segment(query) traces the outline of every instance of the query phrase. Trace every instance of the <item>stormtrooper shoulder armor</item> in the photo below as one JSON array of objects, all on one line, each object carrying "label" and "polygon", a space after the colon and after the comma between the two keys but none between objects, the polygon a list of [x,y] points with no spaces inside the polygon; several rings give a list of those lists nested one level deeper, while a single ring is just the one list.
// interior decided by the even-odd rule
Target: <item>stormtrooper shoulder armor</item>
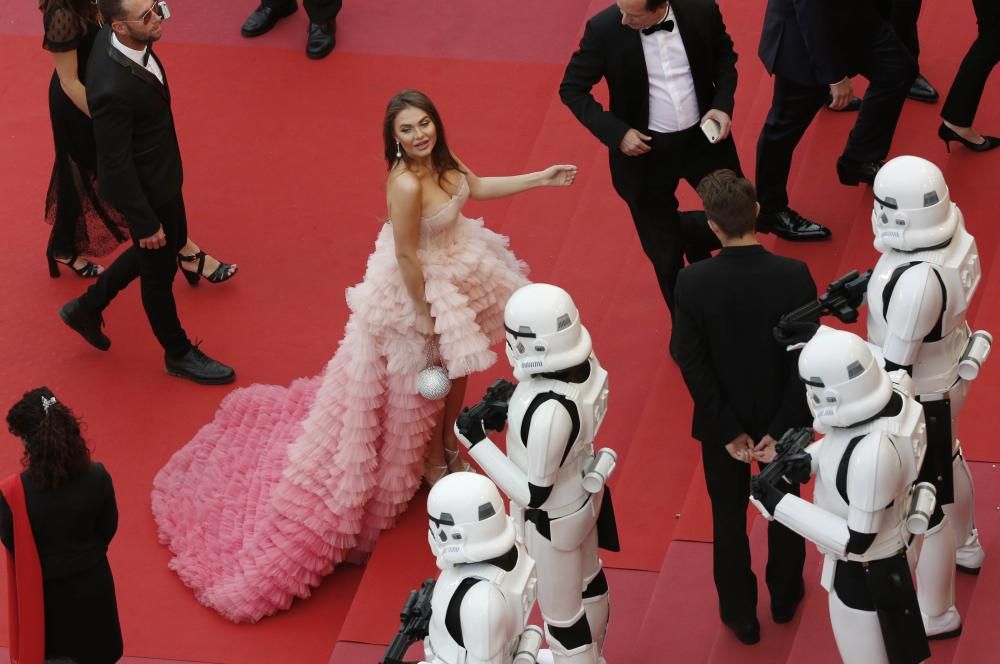
[{"label": "stormtrooper shoulder armor", "polygon": [[[862,437],[853,448],[849,447],[838,473],[838,484],[841,484],[839,476],[845,471],[843,464],[847,463],[846,474],[842,487],[846,491],[848,504],[853,508],[872,513],[884,509],[897,498],[904,483],[904,465],[898,451],[889,435],[883,432],[872,432]],[[853,530],[863,530],[853,525],[849,524]]]},{"label": "stormtrooper shoulder armor", "polygon": [[906,267],[896,268],[902,272],[887,287],[885,297],[889,300],[883,304],[890,335],[905,341],[919,341],[931,334],[935,327],[940,325],[947,295],[940,275],[929,263],[920,263]]},{"label": "stormtrooper shoulder armor", "polygon": [[527,410],[523,424],[527,429],[527,437],[524,441],[528,456],[528,479],[531,484],[542,487],[551,486],[562,463],[579,433],[580,421],[575,404],[555,395],[538,394],[534,403],[538,406]]},{"label": "stormtrooper shoulder armor", "polygon": [[489,662],[500,661],[498,658],[510,643],[512,636],[516,636],[520,631],[519,626],[512,625],[510,620],[498,620],[497,618],[508,613],[507,601],[498,587],[486,581],[480,581],[471,586],[461,601],[459,612],[461,631],[460,637],[466,650],[474,662]]}]

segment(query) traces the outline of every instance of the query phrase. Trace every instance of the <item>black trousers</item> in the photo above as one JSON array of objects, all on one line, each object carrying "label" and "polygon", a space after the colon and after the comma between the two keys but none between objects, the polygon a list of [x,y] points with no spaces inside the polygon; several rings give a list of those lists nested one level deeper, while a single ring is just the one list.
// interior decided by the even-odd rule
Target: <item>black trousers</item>
[{"label": "black trousers", "polygon": [[[324,23],[335,20],[342,7],[342,0],[303,0],[304,7],[311,22]],[[285,7],[296,4],[296,0],[263,0],[263,5],[275,8]]]},{"label": "black trousers", "polygon": [[631,158],[637,160],[634,176],[639,181],[629,194],[623,196],[628,205],[643,249],[653,266],[663,297],[672,312],[674,286],[685,257],[691,262],[709,257],[712,250],[720,247],[718,240],[711,231],[701,213],[678,213],[679,206],[675,193],[681,178],[695,188],[705,175],[719,169],[728,169],[742,173],[732,136],[717,144],[708,143],[699,125],[673,133],[643,132],[653,137],[650,153]]},{"label": "black trousers", "polygon": [[[859,73],[869,80],[870,84],[843,153],[843,158],[859,162],[880,161],[887,156],[906,95],[917,73],[916,64],[890,26],[885,23]],[[757,187],[758,199],[763,213],[777,212],[789,207],[787,184],[794,150],[817,113],[829,100],[829,85],[803,85],[775,75],[772,104],[757,144]]]},{"label": "black trousers", "polygon": [[968,127],[972,126],[988,78],[992,70],[1000,60],[1000,0],[973,0],[978,26],[978,35],[963,60],[942,109],[942,118],[959,127]]},{"label": "black trousers", "polygon": [[154,210],[163,228],[167,241],[164,247],[153,250],[139,248],[137,237],[133,239],[133,245],[126,250],[101,274],[80,299],[82,306],[97,312],[103,311],[120,291],[137,278],[140,280],[141,298],[148,320],[156,338],[169,356],[178,358],[191,348],[191,343],[182,328],[177,313],[172,287],[177,268],[177,253],[187,242],[187,224],[183,196],[179,194],[174,199],[162,205],[154,206]]},{"label": "black trousers", "polygon": [[[751,466],[733,459],[722,446],[702,444],[702,458],[706,482],[712,506],[713,532],[713,575],[719,599],[720,618],[726,623],[743,623],[756,617],[757,591],[757,580],[752,570],[746,516],[750,492]],[[786,609],[798,599],[804,588],[802,574],[805,558],[805,543],[803,538],[775,521],[768,523],[768,559],[766,567],[766,582],[770,595],[772,608]]]},{"label": "black trousers", "polygon": [[917,28],[917,23],[922,3],[922,0],[878,0],[877,6],[883,17],[890,23],[900,39],[914,59],[918,60],[920,49]]}]

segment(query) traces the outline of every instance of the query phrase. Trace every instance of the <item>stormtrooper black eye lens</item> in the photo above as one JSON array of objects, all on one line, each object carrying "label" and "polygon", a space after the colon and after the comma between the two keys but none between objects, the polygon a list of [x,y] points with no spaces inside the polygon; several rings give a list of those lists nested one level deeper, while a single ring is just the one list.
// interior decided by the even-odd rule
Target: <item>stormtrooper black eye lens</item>
[{"label": "stormtrooper black eye lens", "polygon": [[441,542],[446,542],[448,538],[447,537],[446,533],[442,530],[438,532],[438,538],[439,538]]}]

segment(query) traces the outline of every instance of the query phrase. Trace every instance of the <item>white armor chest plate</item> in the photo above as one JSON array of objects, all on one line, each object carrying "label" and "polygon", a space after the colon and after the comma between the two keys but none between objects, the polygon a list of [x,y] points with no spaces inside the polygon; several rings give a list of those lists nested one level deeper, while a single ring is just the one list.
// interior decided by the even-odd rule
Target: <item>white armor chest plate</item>
[{"label": "white armor chest plate", "polygon": [[[490,631],[503,634],[506,642],[504,663],[512,661],[520,636],[528,622],[529,616],[536,599],[536,583],[535,563],[521,544],[517,544],[519,561],[509,573],[491,564],[467,564],[455,566],[442,571],[436,583],[431,600],[432,613],[424,652],[433,664],[462,664],[481,661],[470,657],[466,650],[453,639],[446,626],[445,621],[452,598],[462,581],[467,578],[481,579],[499,589],[507,602],[504,616],[486,615],[486,607],[482,607],[482,619],[496,625],[497,621],[503,621],[502,629]],[[469,639],[469,635],[464,635],[463,640]],[[468,594],[464,601],[469,602]]]},{"label": "white armor chest plate", "polygon": [[[582,482],[585,470],[594,457],[593,441],[607,411],[608,393],[608,374],[600,365],[594,354],[590,356],[591,371],[588,380],[583,383],[570,383],[539,377],[518,383],[509,403],[506,448],[510,460],[530,477],[534,475],[529,465],[526,442],[521,439],[525,415],[538,395],[551,392],[562,396],[575,404],[580,422],[579,431],[559,471],[551,493],[541,508],[548,511],[553,518],[577,510],[589,494],[584,490]],[[545,444],[556,446],[560,455],[565,451],[567,440],[547,440]]]},{"label": "white armor chest plate", "polygon": [[[849,505],[838,489],[837,479],[843,457],[851,441],[856,438],[875,432],[885,432],[903,465],[903,473],[895,492],[899,496],[885,511],[881,529],[871,547],[862,555],[849,554],[846,559],[865,561],[886,557],[905,547],[908,539],[905,529],[905,516],[910,488],[916,480],[926,449],[926,429],[921,405],[905,396],[901,412],[894,417],[880,418],[864,425],[847,429],[836,429],[824,438],[819,450],[814,497],[815,504],[845,519],[848,517]],[[887,481],[874,469],[854,467],[851,472],[871,471],[870,482]],[[826,555],[834,555],[825,550]]]},{"label": "white armor chest plate", "polygon": [[[948,390],[958,378],[958,364],[968,344],[970,333],[966,320],[966,311],[981,278],[981,268],[975,241],[961,223],[949,245],[940,249],[910,253],[891,251],[882,256],[875,267],[867,288],[868,320],[868,340],[879,347],[884,345],[887,335],[891,333],[893,322],[885,319],[887,304],[884,299],[890,278],[898,267],[908,263],[923,262],[931,264],[945,285],[946,303],[942,319],[942,336],[940,340],[923,343],[914,362],[913,373],[917,394],[930,394]],[[941,312],[929,312],[923,315],[939,316]]]}]

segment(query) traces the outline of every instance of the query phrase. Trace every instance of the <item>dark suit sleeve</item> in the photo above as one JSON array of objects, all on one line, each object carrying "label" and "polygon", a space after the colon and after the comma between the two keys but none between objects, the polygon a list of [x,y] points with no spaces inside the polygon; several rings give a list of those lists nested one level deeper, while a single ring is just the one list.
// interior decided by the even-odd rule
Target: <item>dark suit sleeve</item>
[{"label": "dark suit sleeve", "polygon": [[832,25],[826,10],[827,0],[793,0],[796,19],[818,79],[825,84],[834,84],[844,79],[848,73],[844,55],[831,30]]},{"label": "dark suit sleeve", "polygon": [[[767,431],[768,435],[777,440],[791,427],[809,426],[811,420],[806,399],[805,389],[798,373],[798,365],[799,351],[785,353],[787,375],[782,403],[769,424]],[[796,304],[794,308],[815,300],[817,296],[817,289],[806,264],[800,264],[801,271],[793,281],[796,292],[795,300]]]},{"label": "dark suit sleeve", "polygon": [[88,93],[88,104],[92,114],[98,161],[98,175],[101,194],[119,211],[123,214],[135,239],[147,238],[158,231],[160,223],[145,194],[135,169],[133,150],[132,110],[126,101],[108,93],[92,95]]},{"label": "dark suit sleeve", "polygon": [[0,540],[12,555],[14,554],[13,525],[13,518],[11,510],[4,496],[0,493]]},{"label": "dark suit sleeve", "polygon": [[703,443],[726,445],[744,430],[721,389],[709,356],[709,350],[705,342],[706,334],[700,328],[697,318],[690,307],[689,296],[693,296],[682,269],[675,288],[675,303],[670,344],[671,355],[680,368],[684,379],[696,407],[704,416],[704,421],[714,422],[714,431],[701,439]]},{"label": "dark suit sleeve", "polygon": [[628,124],[603,108],[593,96],[592,90],[605,74],[605,46],[588,21],[578,50],[572,56],[565,71],[559,90],[561,100],[591,133],[611,149],[618,149],[622,139],[630,128]]},{"label": "dark suit sleeve", "polygon": [[104,497],[98,518],[97,527],[97,535],[106,545],[110,543],[116,533],[118,525],[118,511],[115,494],[112,481],[110,476],[105,469],[103,473],[104,484],[103,485]]},{"label": "dark suit sleeve", "polygon": [[726,30],[720,10],[717,5],[713,5],[714,20],[713,32],[715,39],[713,58],[714,62],[713,79],[714,77],[715,92],[712,103],[712,108],[720,110],[732,117],[734,108],[738,74],[736,64],[738,57],[734,49],[733,42]]}]

